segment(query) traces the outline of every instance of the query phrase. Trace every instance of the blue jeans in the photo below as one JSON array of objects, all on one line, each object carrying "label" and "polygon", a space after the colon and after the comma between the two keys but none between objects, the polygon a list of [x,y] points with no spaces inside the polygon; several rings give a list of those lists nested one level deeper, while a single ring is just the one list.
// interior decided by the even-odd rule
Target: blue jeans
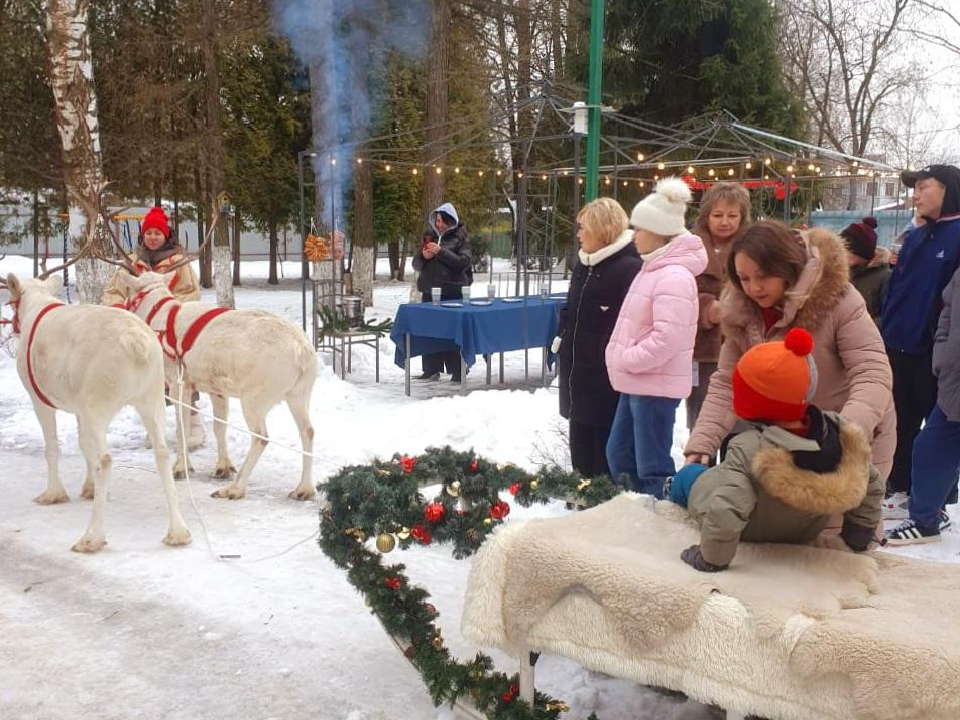
[{"label": "blue jeans", "polygon": [[913,444],[912,465],[912,488],[909,507],[910,517],[921,527],[932,529],[938,528],[938,513],[943,508],[956,487],[960,470],[960,422],[949,421],[939,407],[935,406]]},{"label": "blue jeans", "polygon": [[661,498],[665,479],[675,473],[676,469],[671,453],[676,410],[680,401],[669,398],[621,394],[606,447],[607,462],[612,476],[616,481],[622,475],[628,476],[633,490]]},{"label": "blue jeans", "polygon": [[708,469],[708,466],[697,463],[692,463],[683,467],[675,474],[670,486],[669,495],[668,499],[675,503],[684,507],[688,506],[689,497],[690,491],[700,475]]}]

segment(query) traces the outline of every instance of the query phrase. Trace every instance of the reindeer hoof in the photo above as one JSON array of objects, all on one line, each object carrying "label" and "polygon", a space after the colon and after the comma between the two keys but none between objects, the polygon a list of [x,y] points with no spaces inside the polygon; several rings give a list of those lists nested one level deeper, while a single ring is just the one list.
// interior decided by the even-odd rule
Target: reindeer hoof
[{"label": "reindeer hoof", "polygon": [[174,470],[173,473],[173,478],[176,480],[183,480],[186,478],[186,474],[184,470]]},{"label": "reindeer hoof", "polygon": [[316,495],[316,491],[312,486],[305,489],[298,488],[299,487],[289,493],[288,497],[295,500],[302,501],[312,500]]},{"label": "reindeer hoof", "polygon": [[80,553],[94,553],[99,551],[107,544],[105,538],[101,537],[88,538],[84,535],[77,543],[72,546],[71,550]]},{"label": "reindeer hoof", "polygon": [[62,489],[58,492],[46,491],[33,499],[34,502],[41,505],[48,505],[64,503],[70,501],[68,496]]},{"label": "reindeer hoof", "polygon": [[212,498],[228,499],[234,500],[243,498],[245,495],[245,489],[230,485],[215,491],[211,495]]},{"label": "reindeer hoof", "polygon": [[95,487],[92,481],[86,481],[83,486],[81,493],[81,498],[88,500],[94,499],[95,495]]},{"label": "reindeer hoof", "polygon": [[230,479],[236,472],[236,468],[231,465],[225,466],[218,466],[212,475],[213,478],[218,479]]},{"label": "reindeer hoof", "polygon": [[190,544],[192,540],[191,533],[186,527],[180,530],[170,530],[164,538],[162,542],[169,546],[182,546]]}]

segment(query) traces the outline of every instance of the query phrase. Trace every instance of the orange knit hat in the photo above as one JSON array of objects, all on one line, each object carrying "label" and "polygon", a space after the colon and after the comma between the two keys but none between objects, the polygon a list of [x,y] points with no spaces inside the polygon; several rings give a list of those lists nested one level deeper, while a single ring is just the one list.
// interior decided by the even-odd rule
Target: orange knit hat
[{"label": "orange knit hat", "polygon": [[816,390],[817,382],[817,369],[812,357],[813,339],[808,331],[797,327],[788,332],[784,340],[763,343],[748,350],[739,360],[733,374],[733,404],[736,415],[744,420],[767,421],[796,421],[804,418],[809,403]]}]

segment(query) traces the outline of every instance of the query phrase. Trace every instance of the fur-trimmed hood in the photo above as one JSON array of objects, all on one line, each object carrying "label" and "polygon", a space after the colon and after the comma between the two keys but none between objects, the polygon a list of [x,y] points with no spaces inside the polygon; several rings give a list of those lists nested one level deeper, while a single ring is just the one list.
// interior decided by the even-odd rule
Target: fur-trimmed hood
[{"label": "fur-trimmed hood", "polygon": [[[796,284],[788,290],[783,310],[784,316],[779,325],[803,328],[813,332],[845,293],[849,284],[849,270],[845,245],[839,236],[824,228],[815,228],[806,232],[803,236],[808,259]],[[739,328],[761,321],[758,306],[732,283],[728,283],[721,298],[721,318],[725,334],[737,333]]]},{"label": "fur-trimmed hood", "polygon": [[840,422],[838,416],[831,414],[833,422],[839,425],[841,455],[839,463],[832,472],[816,472],[798,467],[792,452],[817,450],[819,446],[815,441],[801,438],[779,427],[771,426],[764,429],[762,436],[764,446],[752,457],[751,468],[758,482],[767,493],[797,510],[823,515],[843,513],[859,506],[865,497],[870,479],[870,447],[862,430],[853,424]]}]

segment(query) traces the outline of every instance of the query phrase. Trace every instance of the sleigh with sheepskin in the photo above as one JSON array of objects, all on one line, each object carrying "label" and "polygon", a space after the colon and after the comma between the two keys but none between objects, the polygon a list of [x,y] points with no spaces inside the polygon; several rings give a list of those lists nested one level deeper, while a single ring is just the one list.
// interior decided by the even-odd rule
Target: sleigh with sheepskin
[{"label": "sleigh with sheepskin", "polygon": [[[778,720],[958,720],[960,713],[960,567],[875,553],[856,554],[831,547],[743,544],[728,571],[704,576],[677,560],[682,550],[697,541],[698,534],[682,507],[623,492],[605,478],[590,480],[553,468],[534,474],[445,448],[344,469],[326,484],[327,501],[321,515],[321,547],[348,575],[395,644],[418,670],[435,702],[455,705],[472,717],[550,720],[567,709],[566,704],[535,690],[535,662],[540,653],[563,655],[590,669],[679,692],[726,709],[728,719],[752,715]],[[499,648],[518,660],[518,673],[497,672],[487,655],[460,662],[449,653],[427,591],[408,582],[403,565],[385,562],[393,548],[449,541],[456,557],[475,555],[468,583],[461,627],[466,638],[482,646]],[[526,505],[561,498],[590,509],[563,517],[503,524],[512,503]],[[423,498],[421,486],[443,484],[436,498]]]}]

